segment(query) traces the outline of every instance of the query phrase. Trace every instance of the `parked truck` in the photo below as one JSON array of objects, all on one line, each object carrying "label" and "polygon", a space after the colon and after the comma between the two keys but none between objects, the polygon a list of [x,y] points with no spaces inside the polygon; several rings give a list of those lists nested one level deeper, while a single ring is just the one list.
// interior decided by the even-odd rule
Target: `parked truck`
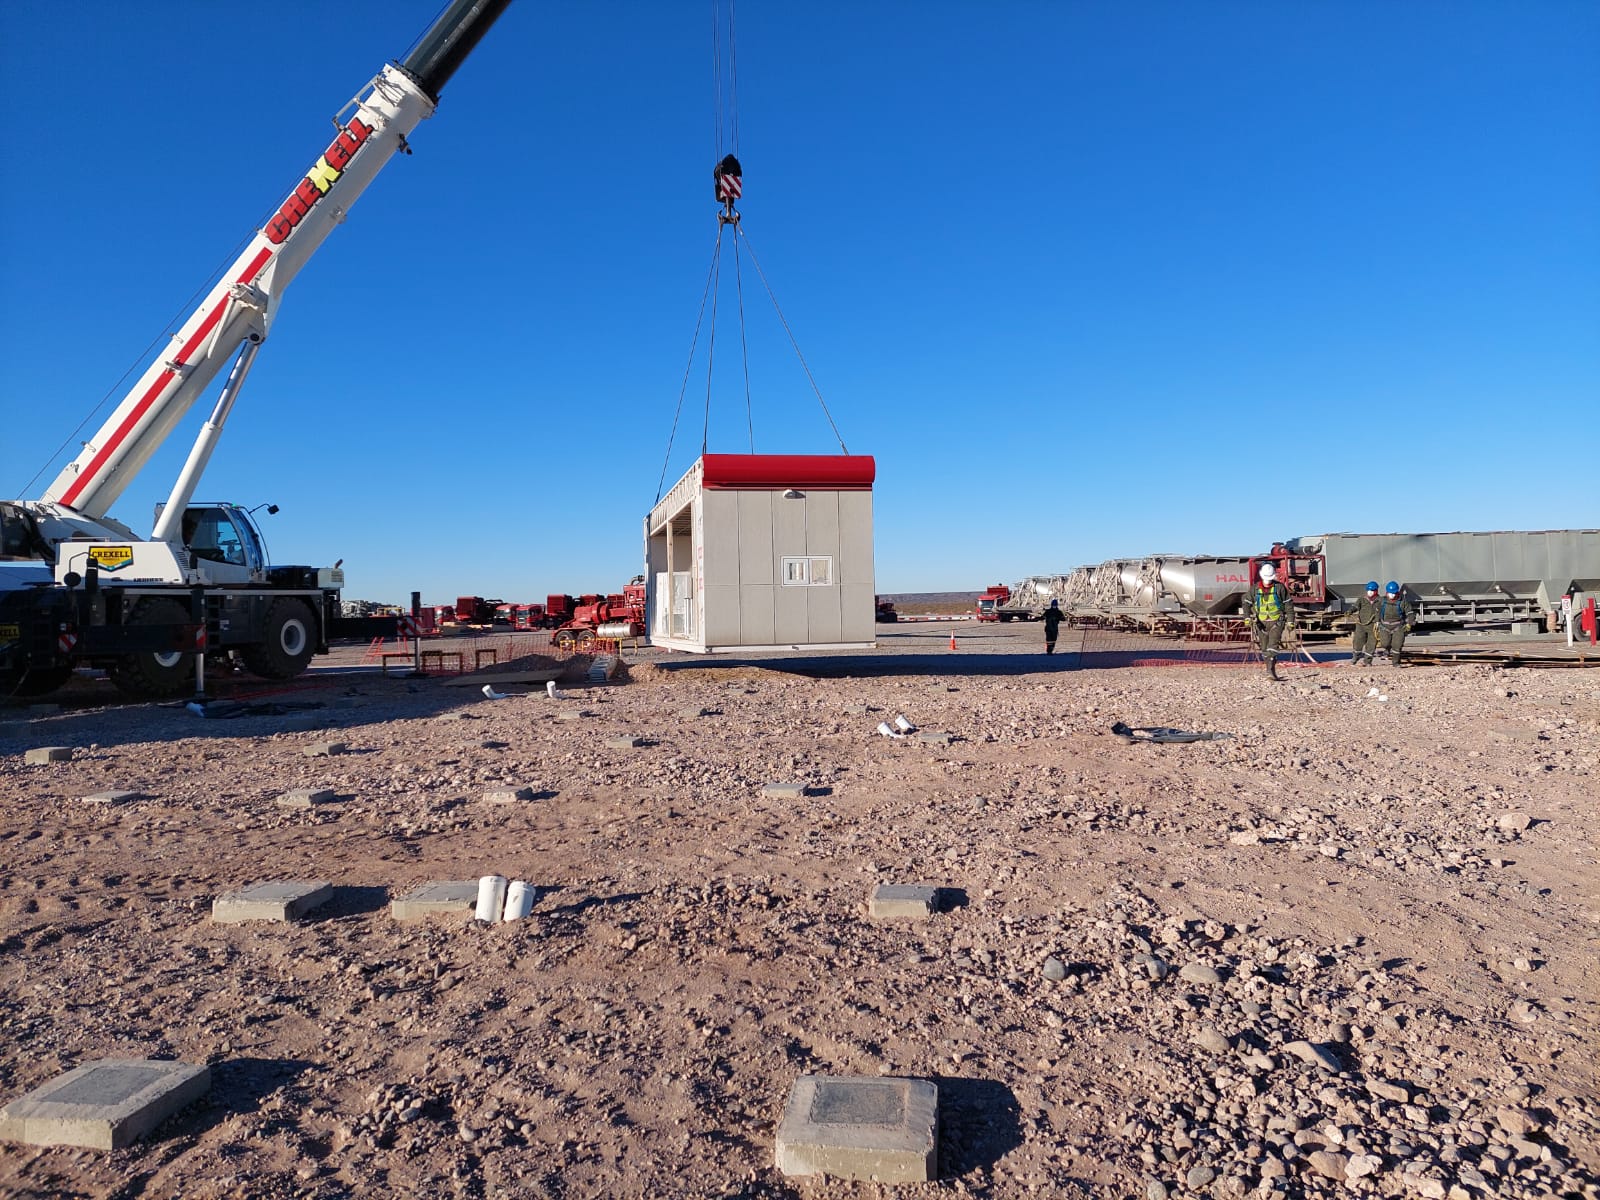
[{"label": "parked truck", "polygon": [[1003,607],[1011,598],[1011,589],[1004,583],[990,586],[975,599],[975,619],[982,622],[1011,620],[1011,614],[1003,612]]},{"label": "parked truck", "polygon": [[[583,650],[599,638],[618,639],[642,636],[645,632],[646,592],[643,576],[636,576],[624,588],[622,592],[608,595],[589,594],[579,597],[569,608],[570,616],[557,627],[551,639],[552,645],[564,650]],[[574,598],[550,596],[551,601],[562,599],[570,602]]]},{"label": "parked truck", "polygon": [[[226,658],[267,679],[292,678],[327,648],[327,625],[339,615],[341,568],[272,564],[250,509],[232,502],[193,503],[200,480],[289,284],[422,120],[432,115],[445,84],[511,0],[454,0],[402,62],[389,64],[336,116],[334,137],[110,416],[39,498],[0,502],[0,697],[42,695],[64,684],[78,666],[103,666],[120,689],[137,696],[169,696],[191,689],[197,657]],[[225,367],[226,382],[147,537],[109,515],[112,505]]]}]

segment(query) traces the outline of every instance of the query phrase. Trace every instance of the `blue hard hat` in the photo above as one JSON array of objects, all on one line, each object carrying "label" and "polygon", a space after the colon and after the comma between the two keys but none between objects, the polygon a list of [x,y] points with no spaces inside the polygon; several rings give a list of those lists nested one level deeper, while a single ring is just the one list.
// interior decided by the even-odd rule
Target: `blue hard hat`
[{"label": "blue hard hat", "polygon": [[1377,581],[1369,581],[1366,586],[1366,590],[1370,592],[1376,592],[1379,588]]},{"label": "blue hard hat", "polygon": [[1392,595],[1398,594],[1400,590],[1398,583],[1394,581],[1389,581],[1385,587],[1385,593]]}]

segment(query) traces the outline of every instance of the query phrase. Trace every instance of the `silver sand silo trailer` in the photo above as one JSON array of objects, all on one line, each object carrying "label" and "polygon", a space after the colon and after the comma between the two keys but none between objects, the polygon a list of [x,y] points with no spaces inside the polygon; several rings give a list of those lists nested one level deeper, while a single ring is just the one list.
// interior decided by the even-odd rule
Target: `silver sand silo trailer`
[{"label": "silver sand silo trailer", "polygon": [[1546,628],[1563,595],[1574,589],[1592,593],[1600,584],[1600,529],[1468,532],[1408,534],[1323,534],[1292,539],[1286,544],[1292,551],[1324,555],[1328,591],[1344,609],[1352,606],[1369,581],[1400,583],[1418,604],[1420,624],[1433,626],[1487,624],[1534,621]]}]

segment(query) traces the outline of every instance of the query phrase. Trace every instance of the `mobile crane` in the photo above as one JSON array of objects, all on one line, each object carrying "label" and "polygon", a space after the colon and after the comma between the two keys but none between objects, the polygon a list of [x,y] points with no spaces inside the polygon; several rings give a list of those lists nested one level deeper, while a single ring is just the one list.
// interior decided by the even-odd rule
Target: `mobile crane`
[{"label": "mobile crane", "polygon": [[[79,665],[102,666],[121,690],[143,698],[177,695],[193,685],[196,656],[225,657],[268,679],[291,679],[327,648],[327,623],[339,614],[340,569],[271,565],[249,509],[230,503],[192,503],[199,481],[290,282],[396,151],[410,153],[407,137],[435,110],[441,90],[511,0],[454,0],[403,61],[389,64],[334,116],[336,135],[94,436],[36,500],[0,501],[0,697],[42,695],[62,686]],[[108,514],[112,505],[231,359],[221,391],[147,539]]]}]

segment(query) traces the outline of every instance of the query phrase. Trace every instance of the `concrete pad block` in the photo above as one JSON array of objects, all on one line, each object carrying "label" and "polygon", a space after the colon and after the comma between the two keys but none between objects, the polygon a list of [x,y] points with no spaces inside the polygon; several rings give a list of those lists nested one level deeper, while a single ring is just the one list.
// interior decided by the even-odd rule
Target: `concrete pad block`
[{"label": "concrete pad block", "polygon": [[482,799],[488,803],[501,804],[512,804],[535,800],[535,790],[529,787],[515,787],[505,786],[487,789],[482,794]]},{"label": "concrete pad block", "polygon": [[308,757],[327,757],[341,755],[347,752],[348,746],[344,742],[330,742],[315,743],[304,748],[302,753]]},{"label": "concrete pad block", "polygon": [[894,918],[905,917],[920,918],[930,916],[937,909],[938,887],[926,885],[877,885],[869,899],[869,915],[880,918]]},{"label": "concrete pad block", "polygon": [[679,711],[679,717],[685,720],[696,720],[711,715],[710,710],[702,706],[690,706]]},{"label": "concrete pad block", "polygon": [[211,1083],[208,1066],[171,1061],[105,1059],[88,1062],[62,1075],[0,1110],[0,1138],[40,1146],[61,1145],[107,1150],[123,1147],[144,1136],[177,1110],[207,1094]]},{"label": "concrete pad block", "polygon": [[277,798],[276,803],[279,807],[293,809],[307,809],[315,806],[332,803],[336,800],[336,793],[331,789],[297,789],[286,792]]},{"label": "concrete pad block", "polygon": [[646,744],[644,739],[632,736],[622,736],[609,739],[606,744],[611,749],[630,749],[642,747]]},{"label": "concrete pad block", "polygon": [[773,782],[765,785],[762,790],[763,796],[782,798],[803,798],[807,793],[806,784],[794,782]]},{"label": "concrete pad block", "polygon": [[27,750],[24,756],[24,765],[42,765],[54,762],[60,762],[71,761],[74,755],[74,750],[70,747],[53,746],[49,747],[38,747]]},{"label": "concrete pad block", "polygon": [[927,744],[942,745],[950,745],[954,739],[953,735],[945,731],[923,730],[918,732],[917,736],[920,741]]},{"label": "concrete pad block", "polygon": [[405,895],[391,901],[391,915],[396,921],[409,922],[440,914],[464,920],[473,918],[479,890],[479,879],[458,881],[435,881],[424,883]]},{"label": "concrete pad block", "polygon": [[139,798],[143,794],[137,791],[121,790],[110,790],[83,795],[81,802],[104,805],[115,805],[132,801]]},{"label": "concrete pad block", "polygon": [[924,1182],[937,1179],[938,1090],[933,1082],[903,1078],[857,1078],[806,1075],[795,1081],[776,1138],[775,1166],[787,1176],[822,1174],[846,1179],[896,1183]]},{"label": "concrete pad block", "polygon": [[843,715],[854,716],[866,716],[871,710],[871,706],[866,704],[845,704],[842,709]]},{"label": "concrete pad block", "polygon": [[221,895],[213,901],[212,918],[214,922],[230,924],[253,920],[292,921],[330,900],[333,894],[333,886],[326,882],[281,882],[267,881],[252,884],[240,891]]},{"label": "concrete pad block", "polygon": [[556,719],[563,722],[580,720],[588,714],[577,710],[562,710],[556,714]]}]

